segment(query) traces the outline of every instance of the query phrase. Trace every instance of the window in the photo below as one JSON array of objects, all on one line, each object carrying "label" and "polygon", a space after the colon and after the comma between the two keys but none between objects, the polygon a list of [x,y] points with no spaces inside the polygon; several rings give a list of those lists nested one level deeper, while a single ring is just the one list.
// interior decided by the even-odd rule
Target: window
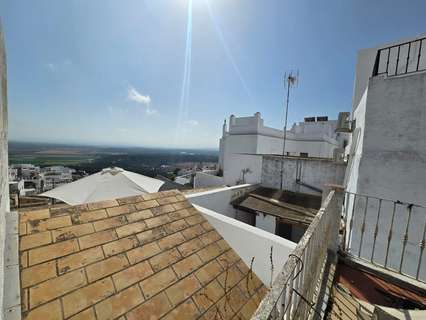
[{"label": "window", "polygon": [[304,157],[307,158],[308,157],[308,153],[301,152],[300,155],[300,157]]}]

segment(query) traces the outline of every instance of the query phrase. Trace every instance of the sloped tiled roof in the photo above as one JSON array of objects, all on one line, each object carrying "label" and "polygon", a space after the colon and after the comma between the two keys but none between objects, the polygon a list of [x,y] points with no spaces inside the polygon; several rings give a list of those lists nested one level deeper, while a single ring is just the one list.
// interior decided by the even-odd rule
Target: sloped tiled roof
[{"label": "sloped tiled roof", "polygon": [[20,213],[19,231],[20,235],[21,295],[22,313],[24,319],[96,319],[100,320],[109,319],[250,319],[267,290],[257,277],[199,212],[188,203],[183,195],[176,191],[166,191],[159,193],[56,209],[42,209]]}]

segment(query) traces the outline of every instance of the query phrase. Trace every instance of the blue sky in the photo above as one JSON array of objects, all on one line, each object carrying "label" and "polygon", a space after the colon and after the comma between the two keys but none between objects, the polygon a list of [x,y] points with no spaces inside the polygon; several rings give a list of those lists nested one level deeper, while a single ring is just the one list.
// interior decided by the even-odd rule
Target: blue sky
[{"label": "blue sky", "polygon": [[[242,116],[260,111],[268,126],[283,127],[283,73],[292,69],[300,69],[300,84],[293,92],[289,114],[289,123],[303,120],[303,116],[326,115],[336,119],[339,111],[351,110],[354,70],[357,50],[426,32],[426,1],[344,0],[323,1],[303,0],[207,0],[192,0],[192,11],[188,10],[191,0],[101,0],[36,0],[3,0],[0,5],[0,15],[4,26],[8,59],[10,140],[26,141],[167,147],[217,148],[223,120],[231,114]],[[192,15],[192,28],[186,28]]]}]

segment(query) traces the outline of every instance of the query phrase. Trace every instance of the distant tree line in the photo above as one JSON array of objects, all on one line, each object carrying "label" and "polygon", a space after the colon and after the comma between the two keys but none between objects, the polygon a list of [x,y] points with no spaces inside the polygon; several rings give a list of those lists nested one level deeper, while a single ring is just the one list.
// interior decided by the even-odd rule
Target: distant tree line
[{"label": "distant tree line", "polygon": [[197,163],[210,162],[218,162],[218,156],[214,154],[204,154],[172,153],[168,154],[164,153],[150,153],[148,154],[131,154],[109,155],[98,155],[92,162],[85,162],[70,166],[71,167],[79,170],[83,170],[90,174],[97,172],[105,168],[114,166],[152,177],[154,177],[159,174],[165,175],[170,177],[176,175],[177,171],[175,165],[180,163],[191,162]]}]

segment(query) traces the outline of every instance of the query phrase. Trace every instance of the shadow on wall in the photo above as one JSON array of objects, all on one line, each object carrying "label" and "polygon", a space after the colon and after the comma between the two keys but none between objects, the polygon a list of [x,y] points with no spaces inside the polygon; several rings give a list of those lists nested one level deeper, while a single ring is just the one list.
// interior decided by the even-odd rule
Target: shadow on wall
[{"label": "shadow on wall", "polygon": [[[280,157],[274,156],[264,156],[262,163],[261,185],[266,188],[281,189],[281,171],[283,174],[283,189],[290,191],[310,194],[315,195],[321,195],[325,185],[329,184],[342,185],[344,181],[346,166],[347,164],[326,159],[311,159],[289,158],[284,158],[284,160]],[[284,161],[283,166],[281,168],[281,162]]]}]

